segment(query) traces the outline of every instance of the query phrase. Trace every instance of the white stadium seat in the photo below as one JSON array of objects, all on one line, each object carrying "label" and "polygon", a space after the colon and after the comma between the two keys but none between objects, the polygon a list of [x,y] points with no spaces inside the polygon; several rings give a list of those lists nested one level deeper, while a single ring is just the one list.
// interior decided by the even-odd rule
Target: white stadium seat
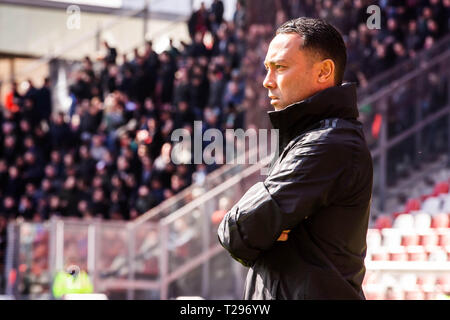
[{"label": "white stadium seat", "polygon": [[410,214],[399,214],[395,219],[393,224],[393,228],[396,228],[404,230],[409,230],[414,228],[414,216]]},{"label": "white stadium seat", "polygon": [[422,204],[422,205],[421,209],[426,212],[432,215],[436,214],[442,211],[441,207],[442,209],[441,203],[442,205],[442,199],[439,197],[429,197],[431,198],[427,198]]},{"label": "white stadium seat", "polygon": [[399,229],[391,228],[387,228],[382,230],[381,231],[383,237],[382,242],[383,246],[390,247],[396,247],[401,245],[401,240],[402,236]]},{"label": "white stadium seat", "polygon": [[431,224],[431,215],[423,211],[421,211],[413,215],[414,221],[414,228],[416,231],[420,231],[427,230],[430,228]]}]

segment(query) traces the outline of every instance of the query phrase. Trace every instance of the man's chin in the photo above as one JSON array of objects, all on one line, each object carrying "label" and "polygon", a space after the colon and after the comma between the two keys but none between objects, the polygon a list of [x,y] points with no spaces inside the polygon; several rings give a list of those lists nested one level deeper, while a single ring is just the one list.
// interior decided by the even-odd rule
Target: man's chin
[{"label": "man's chin", "polygon": [[279,100],[276,99],[275,101],[273,100],[271,101],[271,105],[273,106],[276,111],[281,110],[285,108],[285,106],[281,104]]}]

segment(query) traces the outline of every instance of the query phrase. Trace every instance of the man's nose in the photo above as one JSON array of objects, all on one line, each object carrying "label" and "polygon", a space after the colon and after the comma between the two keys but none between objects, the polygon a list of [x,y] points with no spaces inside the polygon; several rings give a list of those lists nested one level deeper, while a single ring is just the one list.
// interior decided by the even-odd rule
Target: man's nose
[{"label": "man's nose", "polygon": [[263,86],[268,89],[272,89],[276,87],[276,83],[273,77],[272,71],[268,70],[266,76],[263,82]]}]

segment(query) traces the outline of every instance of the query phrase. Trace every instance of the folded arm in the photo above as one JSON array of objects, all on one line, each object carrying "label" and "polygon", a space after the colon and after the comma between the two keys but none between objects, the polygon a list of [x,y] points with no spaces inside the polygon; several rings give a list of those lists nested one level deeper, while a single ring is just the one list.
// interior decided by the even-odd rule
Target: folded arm
[{"label": "folded arm", "polygon": [[352,154],[341,144],[335,144],[331,143],[314,145],[297,143],[274,169],[264,182],[259,182],[250,188],[238,202],[225,215],[218,229],[219,240],[223,247],[237,260],[247,266],[252,265],[262,251],[270,249],[276,241],[285,239],[283,231],[292,229],[322,206],[326,206],[338,194],[340,189],[337,185],[346,167],[350,161],[349,155]]}]

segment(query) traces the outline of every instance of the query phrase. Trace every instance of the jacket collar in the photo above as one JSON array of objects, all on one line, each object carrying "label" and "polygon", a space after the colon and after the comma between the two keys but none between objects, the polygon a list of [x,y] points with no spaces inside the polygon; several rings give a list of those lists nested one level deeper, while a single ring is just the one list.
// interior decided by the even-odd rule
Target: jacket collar
[{"label": "jacket collar", "polygon": [[356,119],[359,115],[356,100],[356,83],[344,83],[344,84],[327,88],[299,102],[294,103],[281,110],[275,111],[267,111],[273,127],[279,130],[279,136],[281,144],[284,145],[292,139],[304,132],[312,126],[324,119],[331,118],[351,118]]}]

